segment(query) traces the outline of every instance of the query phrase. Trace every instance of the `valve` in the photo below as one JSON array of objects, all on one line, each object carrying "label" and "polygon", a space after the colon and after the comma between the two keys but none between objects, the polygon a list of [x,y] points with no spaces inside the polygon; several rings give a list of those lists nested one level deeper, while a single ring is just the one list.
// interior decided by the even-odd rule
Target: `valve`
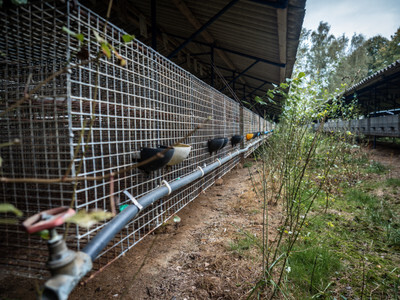
[{"label": "valve", "polygon": [[46,229],[50,231],[50,238],[47,243],[49,251],[49,257],[47,265],[53,277],[46,281],[41,299],[53,299],[62,300],[67,299],[69,294],[80,280],[92,267],[92,262],[90,256],[83,252],[70,250],[67,246],[63,236],[58,234],[55,228],[64,224],[68,218],[74,215],[75,211],[68,207],[58,207],[33,215],[21,224],[28,233],[35,233]]},{"label": "valve", "polygon": [[76,213],[73,209],[66,207],[59,207],[51,209],[41,212],[30,217],[23,222],[22,225],[26,231],[30,234],[38,232],[47,229],[52,229],[65,223],[66,219],[74,215]]}]

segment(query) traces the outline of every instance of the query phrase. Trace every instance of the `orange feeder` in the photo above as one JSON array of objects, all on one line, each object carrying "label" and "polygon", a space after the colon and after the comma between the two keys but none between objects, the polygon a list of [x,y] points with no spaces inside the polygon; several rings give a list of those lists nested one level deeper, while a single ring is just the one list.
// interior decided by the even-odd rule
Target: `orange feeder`
[{"label": "orange feeder", "polygon": [[252,133],[248,133],[247,135],[246,133],[246,138],[247,140],[251,140],[253,138],[254,134]]}]

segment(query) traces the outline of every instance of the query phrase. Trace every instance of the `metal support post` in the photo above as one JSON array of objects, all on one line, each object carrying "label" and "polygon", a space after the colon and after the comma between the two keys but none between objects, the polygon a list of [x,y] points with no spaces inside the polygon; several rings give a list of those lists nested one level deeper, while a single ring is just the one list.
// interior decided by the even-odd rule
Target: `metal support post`
[{"label": "metal support post", "polygon": [[[240,135],[245,136],[244,129],[244,107],[242,106],[240,106]],[[239,157],[240,157],[239,161],[242,166],[244,165],[244,161],[245,155],[243,152]],[[242,139],[241,143],[240,144],[240,148],[243,149],[245,148],[244,141],[246,139]]]},{"label": "metal support post", "polygon": [[152,47],[156,52],[157,50],[157,35],[156,16],[156,0],[151,0],[151,21],[152,39]]},{"label": "metal support post", "polygon": [[211,86],[214,87],[215,81],[215,71],[214,54],[214,45],[211,45],[210,53],[211,57]]}]

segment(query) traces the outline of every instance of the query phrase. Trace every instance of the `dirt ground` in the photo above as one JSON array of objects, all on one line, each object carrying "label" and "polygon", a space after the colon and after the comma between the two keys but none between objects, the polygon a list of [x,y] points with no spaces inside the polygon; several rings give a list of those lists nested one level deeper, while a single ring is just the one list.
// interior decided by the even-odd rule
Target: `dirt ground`
[{"label": "dirt ground", "polygon": [[[181,220],[178,226],[170,222],[164,225],[133,248],[123,257],[116,261],[84,285],[78,286],[71,295],[70,299],[180,299],[244,299],[256,282],[261,271],[257,266],[257,250],[245,252],[250,255],[253,262],[250,266],[247,259],[229,249],[231,242],[243,237],[243,232],[248,230],[259,237],[262,233],[262,205],[253,191],[248,169],[239,166],[223,177],[223,185],[213,186],[178,213]],[[10,277],[0,278],[0,299],[35,299],[35,286],[32,280],[16,280]],[[400,148],[386,145],[370,151],[371,158],[390,167],[392,177],[400,178]],[[271,210],[270,221],[273,229],[278,222],[281,216],[277,208]],[[252,174],[257,175],[256,164],[251,169]]]},{"label": "dirt ground", "polygon": [[[240,232],[249,228],[255,229],[261,236],[262,224],[261,203],[257,201],[256,197],[253,191],[248,169],[239,166],[223,177],[223,185],[213,186],[177,214],[182,219],[178,226],[170,222],[162,227],[93,279],[88,282],[85,286],[81,286],[72,293],[71,299],[208,299],[240,299],[247,293],[258,277],[260,270],[252,269],[240,255],[233,255],[229,248],[229,242],[243,236]],[[251,172],[256,172],[254,165]],[[142,269],[138,272],[142,263]]]}]

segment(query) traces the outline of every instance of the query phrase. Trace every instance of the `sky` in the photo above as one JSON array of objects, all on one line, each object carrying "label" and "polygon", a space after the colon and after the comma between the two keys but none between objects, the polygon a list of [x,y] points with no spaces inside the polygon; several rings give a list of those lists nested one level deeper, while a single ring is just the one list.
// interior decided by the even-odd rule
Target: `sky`
[{"label": "sky", "polygon": [[344,32],[347,37],[351,37],[355,33],[361,33],[369,38],[379,34],[389,39],[400,26],[400,0],[306,0],[306,13],[303,26],[308,29],[316,30],[320,21],[328,22],[331,26],[330,33],[340,37]]}]

